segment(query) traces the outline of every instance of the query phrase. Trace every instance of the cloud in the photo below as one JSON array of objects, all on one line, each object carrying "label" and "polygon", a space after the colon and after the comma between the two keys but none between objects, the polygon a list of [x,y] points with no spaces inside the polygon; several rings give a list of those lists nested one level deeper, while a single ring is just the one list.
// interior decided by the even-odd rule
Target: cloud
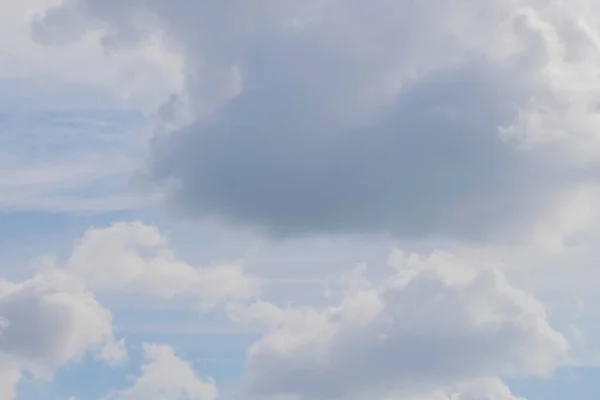
[{"label": "cloud", "polygon": [[[439,390],[445,393],[480,380],[532,375],[545,375],[569,360],[569,344],[563,335],[550,326],[542,303],[529,294],[512,286],[499,271],[471,265],[451,254],[438,252],[426,256],[397,253],[392,257],[397,272],[379,286],[362,277],[360,270],[346,278],[346,293],[338,306],[321,309],[308,307],[282,308],[263,302],[256,303],[237,316],[267,323],[268,333],[249,350],[245,376],[247,394],[257,396],[288,396],[304,400],[327,398],[331,399],[378,398],[392,394],[401,398],[417,397]],[[509,391],[495,385],[492,389],[509,400]],[[476,385],[474,394],[464,394],[458,399],[469,399],[476,395]]]},{"label": "cloud", "polygon": [[[64,2],[57,0],[25,0],[18,3],[2,3],[0,21],[0,57],[3,67],[0,73],[0,84],[5,95],[0,102],[10,108],[43,104],[52,107],[65,104],[84,108],[90,105],[135,106],[149,111],[163,102],[165,97],[181,90],[181,63],[177,56],[169,52],[158,37],[147,38],[142,45],[116,52],[107,52],[101,41],[103,33],[94,26],[79,25],[67,15],[60,22],[69,32],[64,35],[56,34],[51,30],[31,26],[49,8],[57,6]],[[70,35],[83,33],[84,37],[75,42],[68,40]],[[51,40],[61,42],[61,47],[43,46]]]},{"label": "cloud", "polygon": [[194,299],[206,305],[212,305],[220,301],[252,299],[260,294],[259,280],[245,273],[242,263],[204,267],[194,267],[178,259],[169,247],[167,240],[156,227],[138,221],[115,223],[104,229],[89,229],[77,244],[66,264],[67,270],[74,274],[95,290],[112,290],[144,294],[166,298],[181,297]]},{"label": "cloud", "polygon": [[4,366],[0,368],[0,396],[4,399],[13,399],[16,394],[16,389],[17,385],[21,379],[21,371],[11,366]]},{"label": "cloud", "polygon": [[[0,103],[0,190],[5,194],[0,202],[2,212],[25,211],[75,212],[127,210],[150,201],[131,192],[131,173],[140,163],[144,136],[139,133],[144,117],[138,112],[96,108],[88,104],[88,110],[62,105],[58,99],[55,106],[41,106],[33,104],[6,106]],[[6,88],[7,94],[20,88]],[[106,165],[106,159],[111,159],[110,165]]]},{"label": "cloud", "polygon": [[[438,390],[424,396],[412,397],[407,400],[526,400],[522,398],[514,396],[508,387],[501,380],[490,378],[492,379],[484,379],[460,385],[454,390],[446,392]],[[389,396],[386,400],[398,400],[404,397]]]},{"label": "cloud", "polygon": [[101,26],[110,49],[135,46],[153,35],[162,35],[183,58],[185,75],[185,103],[196,118],[176,132],[156,137],[149,173],[150,182],[164,186],[175,209],[187,216],[216,219],[252,227],[272,235],[362,232],[391,232],[401,237],[446,236],[475,240],[522,235],[551,209],[567,182],[596,179],[588,169],[600,153],[595,134],[597,123],[596,32],[590,17],[598,6],[588,0],[578,0],[573,7],[533,0],[518,2],[493,1],[481,4],[465,0],[393,3],[388,1],[333,1],[235,3],[226,7],[215,1],[138,2],[124,3],[77,0],[52,9],[34,25],[34,30],[68,36],[73,24],[90,28]]},{"label": "cloud", "polygon": [[20,283],[0,281],[0,318],[2,322],[0,332],[0,398],[9,399],[14,398],[16,385],[24,372],[33,374],[37,378],[49,378],[56,368],[66,363],[77,361],[87,352],[94,352],[97,357],[112,364],[122,361],[126,354],[123,341],[117,341],[113,338],[112,315],[110,311],[102,307],[80,281],[60,271],[43,272],[30,279]]},{"label": "cloud", "polygon": [[212,379],[204,381],[197,377],[192,365],[176,356],[172,348],[166,345],[146,344],[144,350],[147,363],[142,366],[142,372],[130,388],[118,391],[106,397],[105,400],[141,400],[150,399],[173,400],[217,400],[218,392],[215,383]]}]

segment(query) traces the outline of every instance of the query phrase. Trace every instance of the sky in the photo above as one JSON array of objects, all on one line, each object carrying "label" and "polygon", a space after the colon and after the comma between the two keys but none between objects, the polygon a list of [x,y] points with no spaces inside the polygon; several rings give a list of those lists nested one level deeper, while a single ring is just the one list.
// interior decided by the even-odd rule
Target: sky
[{"label": "sky", "polygon": [[0,0],[0,400],[597,400],[600,389],[600,91],[600,0],[405,0],[132,0]]}]

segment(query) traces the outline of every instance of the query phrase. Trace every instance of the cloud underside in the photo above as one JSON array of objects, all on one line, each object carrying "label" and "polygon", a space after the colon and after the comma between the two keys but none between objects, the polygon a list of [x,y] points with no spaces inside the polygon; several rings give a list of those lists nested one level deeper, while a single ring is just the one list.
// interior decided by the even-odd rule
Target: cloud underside
[{"label": "cloud underside", "polygon": [[[281,68],[275,60],[256,60],[247,71],[247,85],[258,89],[243,92],[207,121],[203,120],[156,144],[155,162],[152,171],[153,177],[171,184],[171,195],[179,209],[192,216],[220,216],[231,222],[257,226],[274,235],[322,233],[387,232],[410,237],[430,235],[457,236],[472,239],[486,236],[514,217],[530,217],[541,196],[555,189],[545,180],[545,170],[500,140],[496,127],[510,122],[511,111],[502,95],[504,83],[484,65],[466,65],[425,78],[402,90],[393,104],[385,107],[376,121],[365,122],[356,127],[334,126],[318,115],[319,100],[302,91],[315,83],[300,70],[280,87],[267,77],[277,77]],[[324,65],[328,77],[337,75],[335,66]],[[297,62],[314,63],[314,55],[308,54]],[[251,81],[259,72],[265,75],[264,81],[255,84]]]}]

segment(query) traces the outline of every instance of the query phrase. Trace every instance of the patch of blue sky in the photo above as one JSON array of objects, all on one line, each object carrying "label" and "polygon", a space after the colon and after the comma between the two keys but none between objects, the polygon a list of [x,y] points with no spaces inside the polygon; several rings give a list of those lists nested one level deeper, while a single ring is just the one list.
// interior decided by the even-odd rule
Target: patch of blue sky
[{"label": "patch of blue sky", "polygon": [[132,377],[139,373],[142,358],[140,352],[131,351],[128,359],[122,366],[112,367],[96,359],[93,355],[89,354],[78,362],[65,365],[57,370],[51,381],[47,381],[36,379],[24,379],[18,387],[17,400],[65,400],[73,398],[80,400],[98,400],[107,394],[108,388],[116,388],[129,386]]},{"label": "patch of blue sky", "polygon": [[508,381],[509,386],[516,395],[521,396],[529,400],[563,400],[567,399],[588,400],[597,400],[600,396],[600,368],[596,367],[570,367],[560,369],[552,376],[548,378],[529,378],[525,379]]}]

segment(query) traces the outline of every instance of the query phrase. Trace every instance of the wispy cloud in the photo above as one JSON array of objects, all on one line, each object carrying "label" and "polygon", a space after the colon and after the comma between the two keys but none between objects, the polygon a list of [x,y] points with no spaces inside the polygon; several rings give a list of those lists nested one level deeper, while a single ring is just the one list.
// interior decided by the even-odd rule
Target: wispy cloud
[{"label": "wispy cloud", "polygon": [[11,210],[79,211],[118,210],[134,207],[140,200],[131,192],[130,177],[143,153],[143,135],[140,131],[141,117],[138,113],[107,110],[95,111],[69,110],[58,112],[41,109],[18,112],[0,112],[0,190],[2,194],[0,209]]}]

